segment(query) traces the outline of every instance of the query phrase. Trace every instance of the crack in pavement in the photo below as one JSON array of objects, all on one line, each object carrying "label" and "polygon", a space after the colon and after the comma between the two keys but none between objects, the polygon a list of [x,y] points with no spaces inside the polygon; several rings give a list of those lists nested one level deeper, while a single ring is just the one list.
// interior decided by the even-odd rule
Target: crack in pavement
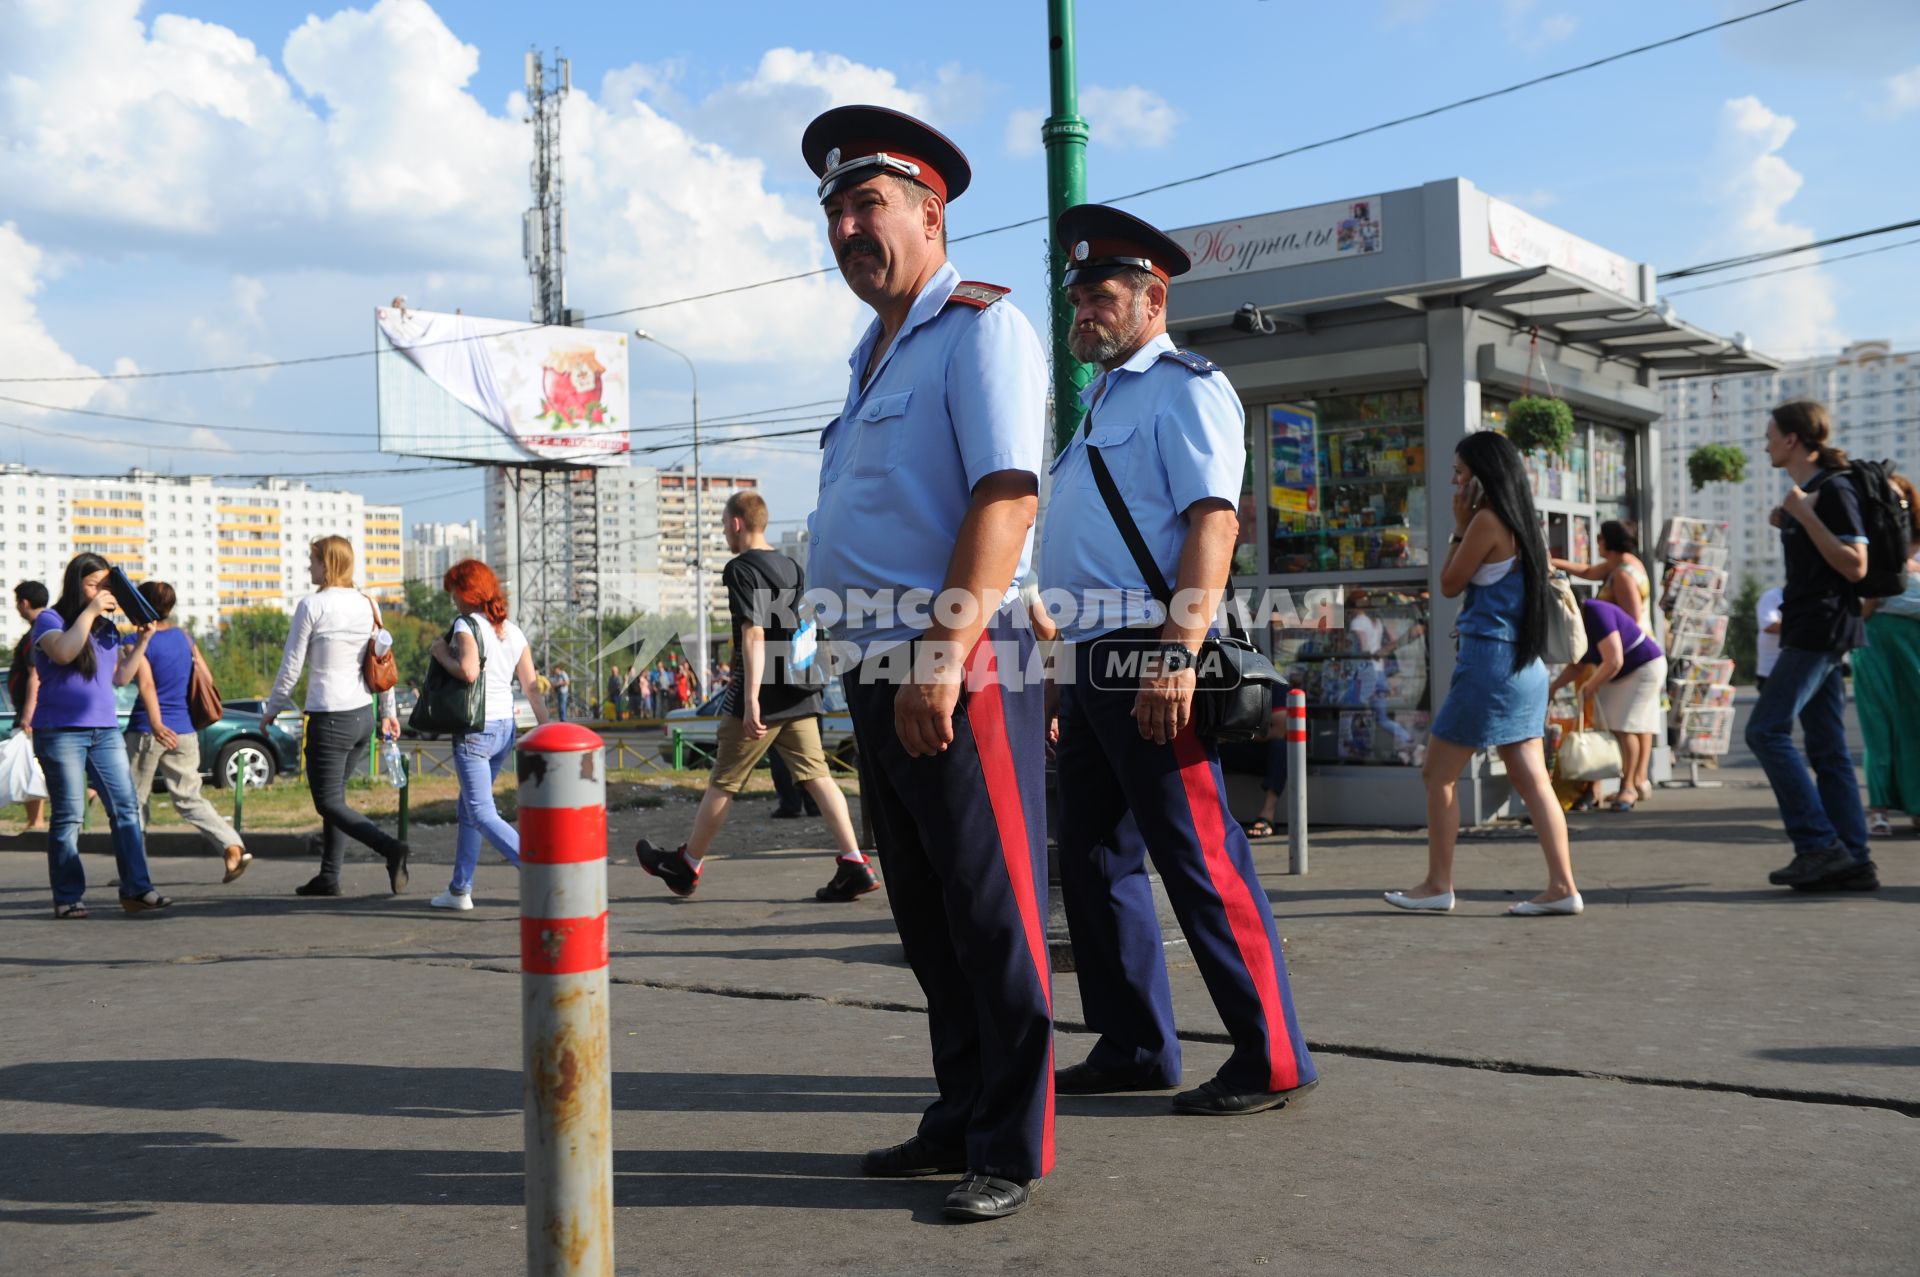
[{"label": "crack in pavement", "polygon": [[[1537,1063],[1307,1039],[1307,1046],[1317,1054],[1528,1076],[1590,1080],[1638,1086],[1729,1094],[1780,1102],[1880,1109],[1920,1119],[1920,1101],[1679,1077],[1624,1074]],[[925,1015],[925,1007],[906,1002],[684,981],[655,980],[609,974],[610,983],[663,991],[751,1000],[813,1002],[853,1009]],[[493,962],[423,962],[432,965],[504,974],[520,974],[519,966]],[[1231,1046],[1233,1040],[1223,1032],[1181,1030],[1176,1035],[1181,1041]],[[1055,1019],[1055,1031],[1084,1034],[1093,1032],[1084,1022]]]}]

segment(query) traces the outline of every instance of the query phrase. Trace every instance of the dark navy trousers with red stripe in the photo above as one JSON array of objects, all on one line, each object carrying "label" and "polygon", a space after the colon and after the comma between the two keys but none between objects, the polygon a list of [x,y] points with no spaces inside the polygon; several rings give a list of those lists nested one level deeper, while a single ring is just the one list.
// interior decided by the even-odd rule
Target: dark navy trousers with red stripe
[{"label": "dark navy trousers with red stripe", "polygon": [[953,716],[953,742],[938,756],[911,758],[898,739],[894,721],[895,682],[872,681],[878,656],[844,678],[860,756],[863,800],[871,811],[886,892],[910,964],[926,996],[938,1098],[923,1116],[918,1133],[939,1147],[965,1150],[969,1169],[1010,1179],[1034,1179],[1052,1170],[1054,1116],[1049,967],[1045,936],[1047,882],[1044,787],[1044,689],[1038,682],[1024,686],[1033,648],[1032,632],[1001,614],[968,661],[968,685]]},{"label": "dark navy trousers with red stripe", "polygon": [[[1074,682],[1062,688],[1058,753],[1060,877],[1084,1010],[1090,1028],[1101,1036],[1088,1059],[1098,1067],[1170,1086],[1180,1080],[1181,1060],[1161,937],[1145,863],[1150,856],[1235,1049],[1218,1077],[1237,1092],[1289,1090],[1314,1079],[1317,1073],[1298,1027],[1273,913],[1254,868],[1248,839],[1228,809],[1217,749],[1187,728],[1165,745],[1141,737],[1132,714],[1138,673],[1109,663],[1111,653],[1142,644],[1138,633],[1122,631],[1077,644]],[[1122,825],[1130,811],[1135,829]]]}]

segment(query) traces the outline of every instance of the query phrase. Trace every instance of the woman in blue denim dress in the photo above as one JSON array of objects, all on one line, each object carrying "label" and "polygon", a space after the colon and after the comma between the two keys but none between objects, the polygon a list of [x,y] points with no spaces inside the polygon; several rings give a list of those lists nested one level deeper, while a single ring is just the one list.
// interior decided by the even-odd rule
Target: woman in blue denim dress
[{"label": "woman in blue denim dress", "polygon": [[1504,436],[1488,431],[1469,435],[1456,450],[1453,467],[1455,529],[1441,573],[1441,591],[1449,598],[1466,595],[1457,625],[1458,651],[1450,687],[1432,723],[1424,773],[1429,824],[1429,869],[1426,878],[1409,892],[1385,892],[1385,902],[1402,909],[1445,912],[1454,908],[1452,869],[1459,822],[1457,780],[1474,753],[1491,747],[1501,755],[1510,785],[1526,805],[1546,858],[1549,883],[1542,893],[1507,910],[1517,917],[1581,913],[1584,904],[1573,880],[1564,815],[1549,779],[1542,744],[1548,702],[1548,677],[1542,659],[1550,605],[1547,555],[1521,454]]}]

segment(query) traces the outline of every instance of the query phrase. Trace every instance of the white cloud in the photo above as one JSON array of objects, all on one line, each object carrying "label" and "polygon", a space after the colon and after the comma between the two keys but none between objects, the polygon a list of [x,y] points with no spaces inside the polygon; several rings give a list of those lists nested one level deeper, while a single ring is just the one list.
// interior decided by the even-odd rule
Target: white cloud
[{"label": "white cloud", "polygon": [[1495,198],[1536,213],[1545,211],[1559,203],[1559,198],[1556,192],[1546,188],[1535,188],[1522,192],[1496,193]]},{"label": "white cloud", "polygon": [[1905,71],[1889,77],[1886,82],[1886,108],[1889,113],[1900,114],[1920,108],[1920,64]]},{"label": "white cloud", "polygon": [[[1786,220],[1782,213],[1802,187],[1804,179],[1781,154],[1796,128],[1795,120],[1772,111],[1753,95],[1727,101],[1723,107],[1716,198],[1722,212],[1723,230],[1713,243],[1717,257],[1789,246],[1817,238],[1812,228]],[[1839,348],[1846,336],[1835,322],[1837,311],[1828,274],[1817,268],[1773,276],[1722,290],[1714,306],[1737,320],[1763,352],[1770,346],[1786,350]],[[1793,259],[1796,263],[1817,260],[1811,254]]]},{"label": "white cloud", "polygon": [[[1133,85],[1119,88],[1089,86],[1080,90],[1080,113],[1089,126],[1089,144],[1127,148],[1152,149],[1170,142],[1181,115],[1161,96],[1145,88]],[[1017,109],[1009,114],[1002,141],[1007,152],[1017,156],[1038,155],[1042,150],[1041,128],[1048,112],[1036,109]]]},{"label": "white cloud", "polygon": [[[249,42],[221,26],[164,14],[143,25],[140,0],[70,0],[11,9],[0,64],[0,181],[22,232],[48,248],[85,257],[143,252],[205,262],[237,277],[229,310],[210,310],[188,334],[205,348],[263,341],[299,304],[266,281],[297,273],[361,278],[372,303],[431,279],[463,288],[455,304],[517,316],[526,313],[517,216],[526,203],[530,136],[517,94],[496,114],[471,94],[480,53],[457,37],[424,0],[388,0],[308,18],[286,38],[279,70]],[[811,200],[775,193],[805,183],[795,144],[797,121],[833,102],[863,100],[924,112],[927,99],[886,71],[828,53],[771,49],[746,82],[722,90],[678,119],[668,112],[675,67],[625,68],[604,78],[601,100],[576,87],[563,118],[572,304],[604,310],[810,270],[826,260],[823,228]],[[649,318],[699,355],[738,360],[781,360],[854,335],[858,306],[836,279],[825,277],[765,290],[752,300],[679,307]],[[964,92],[968,78],[944,72],[935,92]]]},{"label": "white cloud", "polygon": [[[33,297],[41,290],[46,272],[42,251],[25,240],[12,222],[0,223],[0,377],[34,376],[41,377],[87,376],[95,371],[71,356],[47,330],[38,313]],[[50,382],[38,384],[17,384],[0,387],[0,393],[63,407],[83,407],[95,396],[99,382]],[[38,415],[39,410],[6,403],[7,412]]]},{"label": "white cloud", "polygon": [[1532,53],[1569,38],[1578,27],[1579,19],[1568,12],[1539,13],[1538,0],[1502,0],[1504,26],[1510,43]]}]

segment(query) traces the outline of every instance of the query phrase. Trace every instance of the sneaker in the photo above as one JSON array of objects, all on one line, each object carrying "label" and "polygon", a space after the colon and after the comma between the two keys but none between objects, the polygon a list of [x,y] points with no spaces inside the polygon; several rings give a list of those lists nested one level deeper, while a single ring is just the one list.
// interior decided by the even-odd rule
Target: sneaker
[{"label": "sneaker", "polygon": [[1787,865],[1769,873],[1768,880],[1772,885],[1789,885],[1803,877],[1813,853],[1796,852],[1791,862]]},{"label": "sneaker", "polygon": [[849,902],[864,894],[877,890],[881,885],[870,864],[837,859],[835,874],[828,884],[818,889],[815,894],[816,900],[824,902]]},{"label": "sneaker", "polygon": [[1791,884],[1794,890],[1806,892],[1830,892],[1847,891],[1870,892],[1878,890],[1881,884],[1877,876],[1877,867],[1871,859],[1863,861],[1855,861],[1837,872],[1818,879]]},{"label": "sneaker", "polygon": [[640,867],[647,873],[662,880],[671,892],[679,896],[690,896],[698,887],[701,869],[690,866],[684,854],[684,844],[672,851],[662,850],[643,838],[636,843],[635,852]]},{"label": "sneaker", "polygon": [[470,911],[474,908],[471,893],[457,893],[449,889],[435,896],[429,901],[430,907],[447,910],[462,911]]},{"label": "sneaker", "polygon": [[1856,860],[1842,844],[1836,843],[1820,851],[1807,855],[1803,862],[1798,856],[1795,863],[1802,865],[1798,872],[1794,874],[1792,864],[1782,874],[1778,885],[1797,886],[1816,882],[1856,868]]}]

